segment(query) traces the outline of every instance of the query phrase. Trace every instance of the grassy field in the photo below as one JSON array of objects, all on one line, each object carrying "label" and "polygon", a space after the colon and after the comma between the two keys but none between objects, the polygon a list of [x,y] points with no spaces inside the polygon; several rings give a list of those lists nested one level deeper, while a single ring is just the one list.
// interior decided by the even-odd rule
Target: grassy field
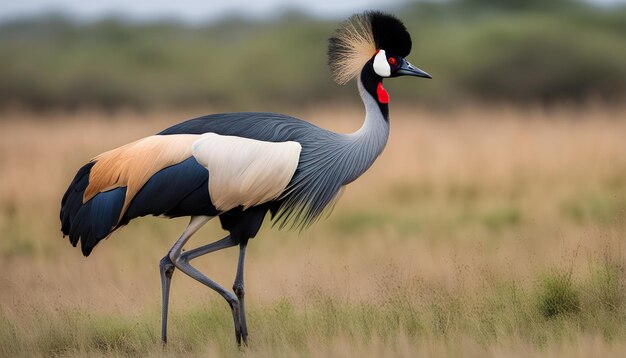
[{"label": "grassy field", "polygon": [[[583,109],[530,110],[465,108],[435,113],[406,108],[392,108],[392,132],[387,149],[368,173],[348,188],[331,216],[303,233],[278,231],[266,226],[249,246],[246,277],[250,346],[244,352],[236,349],[228,306],[214,293],[178,272],[173,276],[169,344],[163,351],[160,341],[160,290],[158,263],[187,224],[186,219],[165,220],[151,217],[137,220],[97,247],[88,259],[61,237],[58,218],[60,197],[79,166],[94,155],[201,113],[152,114],[83,112],[48,114],[45,122],[35,113],[3,113],[0,125],[0,357],[29,356],[247,356],[251,357],[332,356],[574,356],[626,356],[626,120],[626,110],[590,106]],[[363,116],[358,109],[329,108],[292,113],[338,131],[355,130]],[[237,250],[232,249],[197,259],[199,269],[230,288],[235,271]],[[222,237],[217,221],[213,221],[191,240],[190,248]]]}]

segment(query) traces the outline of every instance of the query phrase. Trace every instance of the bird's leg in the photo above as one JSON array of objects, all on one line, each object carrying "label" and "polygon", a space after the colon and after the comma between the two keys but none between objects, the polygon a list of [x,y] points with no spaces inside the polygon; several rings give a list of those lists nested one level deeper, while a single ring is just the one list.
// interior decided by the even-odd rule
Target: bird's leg
[{"label": "bird's leg", "polygon": [[[182,253],[182,247],[186,242],[190,235],[185,238],[185,233],[170,251],[169,256],[174,265],[184,273],[210,288],[217,292],[226,300],[230,307],[232,312],[235,329],[237,344],[241,345],[241,330],[239,308],[239,300],[234,294],[228,291],[223,287],[209,278],[194,267],[189,264],[190,260],[211,252],[237,245],[239,242],[231,237],[230,235],[216,242]],[[192,226],[194,218],[188,228]],[[191,234],[197,230],[196,228]]]},{"label": "bird's leg", "polygon": [[178,258],[175,262],[176,267],[186,274],[191,277],[217,292],[225,299],[230,306],[233,318],[237,343],[238,345],[242,344],[240,339],[241,331],[239,319],[239,303],[236,296],[217,283],[210,279],[195,268],[190,265],[188,261],[182,258]]},{"label": "bird's leg", "polygon": [[237,271],[235,279],[233,286],[233,290],[237,297],[239,301],[239,313],[240,317],[241,337],[243,341],[244,345],[247,345],[247,339],[248,333],[245,313],[244,300],[245,291],[244,290],[244,266],[245,256],[248,239],[240,241],[240,249],[238,262]]},{"label": "bird's leg", "polygon": [[[167,321],[168,311],[169,291],[171,279],[175,267],[168,253],[160,262],[161,274],[161,278],[163,294],[162,323],[162,338],[163,344],[167,344]],[[229,235],[226,237],[217,241],[183,253],[181,257],[185,256],[186,260],[189,261],[196,257],[236,245],[237,243],[232,240]]]},{"label": "bird's leg", "polygon": [[161,336],[164,346],[167,342],[167,321],[168,317],[169,295],[171,280],[175,267],[175,266],[171,259],[170,253],[176,249],[180,251],[188,239],[200,228],[211,219],[211,217],[205,216],[196,216],[191,218],[191,221],[181,236],[170,250],[170,252],[161,260],[159,265],[162,289],[162,329]]},{"label": "bird's leg", "polygon": [[237,245],[238,243],[236,240],[232,239],[230,235],[229,235],[218,241],[184,252],[180,256],[182,260],[190,261],[196,258],[212,252],[231,247]]},{"label": "bird's leg", "polygon": [[[167,343],[167,325],[168,313],[169,295],[171,280],[175,267],[168,253],[160,262],[160,268],[162,291],[162,341],[164,345]],[[225,248],[228,248],[237,244],[228,236],[220,240],[197,248],[184,253],[180,256],[186,256],[188,261],[199,256]]]},{"label": "bird's leg", "polygon": [[162,289],[162,329],[161,336],[163,345],[167,344],[167,327],[168,311],[169,295],[171,279],[174,272],[175,267],[167,254],[160,262],[159,266],[160,270],[161,283]]}]

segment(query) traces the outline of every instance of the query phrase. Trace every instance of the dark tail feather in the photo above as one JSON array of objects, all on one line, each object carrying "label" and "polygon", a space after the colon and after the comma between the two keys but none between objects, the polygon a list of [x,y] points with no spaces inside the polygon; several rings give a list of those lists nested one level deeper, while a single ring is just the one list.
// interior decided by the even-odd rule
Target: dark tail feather
[{"label": "dark tail feather", "polygon": [[126,188],[122,187],[98,194],[83,205],[83,195],[89,183],[89,174],[94,163],[90,162],[81,168],[68,188],[62,200],[60,216],[61,222],[61,229],[64,235],[68,235],[72,245],[76,246],[80,239],[81,247],[83,255],[88,256],[99,241],[107,237],[118,222],[125,198]]},{"label": "dark tail feather", "polygon": [[[94,163],[90,162],[79,169],[64,195],[61,202],[60,218],[62,226],[61,230],[64,236],[69,235],[72,220],[82,205],[83,194],[87,187],[89,182],[89,174]],[[76,247],[76,242],[72,240],[72,245]]]}]

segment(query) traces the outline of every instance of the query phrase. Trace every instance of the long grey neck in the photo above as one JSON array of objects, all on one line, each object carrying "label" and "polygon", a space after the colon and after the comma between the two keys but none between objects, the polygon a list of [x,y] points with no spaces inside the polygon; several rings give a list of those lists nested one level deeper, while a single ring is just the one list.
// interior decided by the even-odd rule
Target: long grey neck
[{"label": "long grey neck", "polygon": [[361,97],[364,104],[366,113],[364,122],[360,129],[353,133],[345,135],[346,144],[344,148],[345,152],[346,178],[344,185],[353,181],[361,175],[368,169],[383,150],[387,142],[389,134],[389,120],[384,116],[379,103],[365,87],[359,77],[358,84],[358,89]]},{"label": "long grey neck", "polygon": [[350,134],[342,134],[320,129],[311,131],[312,126],[307,127],[307,135],[301,136],[302,151],[296,172],[282,198],[282,202],[276,220],[284,222],[292,221],[305,226],[317,219],[328,205],[332,203],[343,186],[355,180],[369,168],[385,147],[389,135],[388,110],[387,104],[377,101],[377,87],[382,79],[374,75],[369,63],[364,69],[358,83],[358,88],[365,107],[366,114],[364,123],[360,129]]}]

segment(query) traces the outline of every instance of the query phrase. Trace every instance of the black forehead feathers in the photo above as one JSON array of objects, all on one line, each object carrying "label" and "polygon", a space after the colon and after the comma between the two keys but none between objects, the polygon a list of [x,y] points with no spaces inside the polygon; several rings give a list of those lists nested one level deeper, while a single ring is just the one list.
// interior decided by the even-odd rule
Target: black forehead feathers
[{"label": "black forehead feathers", "polygon": [[383,49],[387,52],[396,54],[405,58],[410,53],[412,45],[411,37],[403,23],[399,19],[392,15],[378,11],[366,11],[366,15],[371,23],[372,33],[378,49]]}]

